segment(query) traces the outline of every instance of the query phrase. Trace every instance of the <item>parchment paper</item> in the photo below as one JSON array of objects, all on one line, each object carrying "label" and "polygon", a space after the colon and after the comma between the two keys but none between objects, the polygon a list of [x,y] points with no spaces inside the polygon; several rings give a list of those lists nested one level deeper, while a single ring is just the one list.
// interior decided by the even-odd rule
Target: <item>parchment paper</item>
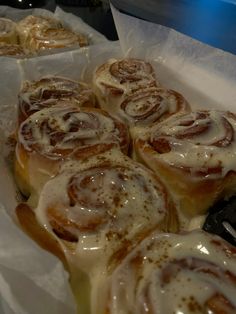
[{"label": "parchment paper", "polygon": [[236,111],[236,56],[218,49],[211,47],[169,28],[144,21],[121,13],[112,6],[112,11],[123,53],[129,55],[147,59],[151,61],[155,68],[158,79],[167,87],[175,89],[183,94],[189,100],[193,107],[208,108],[224,108],[229,110]]},{"label": "parchment paper", "polygon": [[[37,79],[44,75],[62,75],[89,82],[96,66],[104,62],[109,58],[118,58],[126,55],[148,59],[155,68],[158,79],[167,87],[173,88],[183,93],[192,105],[204,108],[214,107],[236,111],[235,105],[236,97],[236,57],[224,52],[202,44],[172,30],[127,16],[118,12],[113,7],[113,12],[120,39],[122,51],[118,42],[106,42],[77,50],[29,59],[19,60],[8,58],[0,59],[0,126],[2,130],[1,143],[14,130],[16,113],[17,95],[22,82],[27,79]],[[16,204],[14,183],[11,173],[4,160],[4,145],[2,145],[0,163],[0,285],[1,305],[0,313],[7,314],[15,313],[20,314],[55,314],[62,313],[71,314],[75,313],[72,297],[67,280],[67,275],[63,270],[61,263],[51,255],[41,249],[21,231],[14,221],[14,209]]]}]

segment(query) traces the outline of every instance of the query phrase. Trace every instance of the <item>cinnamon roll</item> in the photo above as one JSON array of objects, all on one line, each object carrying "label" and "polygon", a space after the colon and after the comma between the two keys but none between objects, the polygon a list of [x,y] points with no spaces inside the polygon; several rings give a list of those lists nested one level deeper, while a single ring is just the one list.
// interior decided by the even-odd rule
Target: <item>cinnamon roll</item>
[{"label": "cinnamon roll", "polygon": [[19,124],[22,122],[32,114],[47,107],[51,107],[55,105],[59,102],[65,101],[79,107],[96,107],[96,98],[94,94],[88,85],[84,83],[72,80],[68,78],[56,76],[48,76],[40,79],[36,81],[26,81],[24,82],[18,97],[18,118]]},{"label": "cinnamon roll", "polygon": [[62,27],[61,23],[57,20],[56,19],[47,17],[29,15],[17,23],[17,30],[19,37],[20,42],[23,46],[24,45],[32,29],[35,28],[39,29],[44,27],[51,28],[60,28]]},{"label": "cinnamon roll", "polygon": [[0,43],[0,56],[18,57],[22,57],[26,56],[26,55],[23,49],[20,45],[16,44],[9,44],[1,42]]},{"label": "cinnamon roll", "polygon": [[17,44],[18,40],[16,30],[16,23],[9,19],[5,18],[0,18],[0,42],[4,42],[10,44]]},{"label": "cinnamon roll", "polygon": [[113,107],[114,105],[119,106],[123,99],[123,96],[127,96],[129,94],[142,88],[151,87],[159,85],[156,80],[154,70],[150,63],[140,59],[126,58],[128,59],[115,60],[117,59],[111,59],[96,69],[93,78],[93,84],[95,92],[96,93],[101,107],[107,110],[107,106]]},{"label": "cinnamon roll", "polygon": [[143,88],[137,91],[132,93],[126,97],[124,99],[119,105],[115,106],[110,106],[110,104],[103,105],[103,109],[107,110],[111,114],[119,118],[124,122],[131,126],[135,125],[142,126],[149,126],[153,123],[159,122],[167,118],[173,114],[190,111],[190,106],[183,96],[177,92],[172,90],[168,90],[163,88],[150,87],[148,88]]},{"label": "cinnamon roll", "polygon": [[88,45],[87,37],[81,34],[77,34],[68,29],[62,28],[55,28],[42,27],[38,28],[32,28],[25,42],[25,48],[29,50],[29,51],[33,53],[37,53],[44,50],[52,49],[65,48],[75,46],[82,47]]},{"label": "cinnamon roll", "polygon": [[[39,225],[56,238],[65,253],[71,268],[76,272],[76,269],[85,273],[92,284],[90,293],[91,297],[97,292],[97,283],[92,282],[93,278],[101,278],[97,281],[102,282],[106,277],[131,249],[153,230],[166,231],[178,231],[178,220],[174,206],[166,190],[155,175],[150,170],[128,158],[117,149],[112,149],[100,155],[88,159],[83,162],[69,161],[63,165],[59,173],[45,184],[40,195],[38,205],[34,212]],[[77,282],[77,289],[83,289],[81,282]],[[21,223],[25,224],[23,215],[18,211],[21,217]],[[91,313],[97,313],[95,309],[91,308]],[[81,300],[80,305],[85,301]]]},{"label": "cinnamon roll", "polygon": [[227,198],[235,193],[236,189],[236,144],[235,140],[236,120],[235,114],[228,112],[211,110],[213,111],[197,111],[170,117],[159,125],[152,128],[143,136],[139,135],[134,142],[134,146],[135,158],[143,162],[150,167],[161,176],[162,180],[174,196],[184,214],[191,217],[197,214],[205,213],[210,206],[217,200],[221,198]]},{"label": "cinnamon roll", "polygon": [[67,158],[76,150],[77,156],[85,154],[90,154],[97,153],[105,147],[111,148],[111,145],[119,146],[122,151],[127,152],[129,143],[129,138],[126,126],[111,117],[105,112],[101,110],[92,108],[85,108],[81,109],[71,106],[58,105],[50,108],[46,108],[33,114],[20,125],[17,136],[17,140],[15,164],[15,177],[21,192],[27,196],[34,192],[39,193],[42,186],[47,179],[56,173],[59,166],[62,161]]},{"label": "cinnamon roll", "polygon": [[[108,288],[108,297],[104,301],[104,297],[98,290],[98,297],[93,302],[106,306],[105,310],[95,312],[102,313],[114,314],[123,313],[134,313],[138,314],[145,313],[179,313],[188,314],[193,313],[200,314],[204,313],[221,314],[227,314],[236,313],[236,251],[234,247],[228,244],[216,236],[211,236],[203,232],[199,231],[190,233],[176,235],[155,233],[148,237],[135,248],[121,263],[110,277]],[[105,304],[100,304],[102,299]]]}]

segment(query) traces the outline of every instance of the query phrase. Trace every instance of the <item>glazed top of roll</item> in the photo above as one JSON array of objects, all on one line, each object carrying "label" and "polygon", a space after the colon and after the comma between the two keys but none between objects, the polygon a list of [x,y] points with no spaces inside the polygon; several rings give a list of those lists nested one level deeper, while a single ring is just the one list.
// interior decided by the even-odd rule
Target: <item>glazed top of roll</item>
[{"label": "glazed top of roll", "polygon": [[183,96],[177,92],[172,90],[168,90],[163,88],[150,87],[141,89],[124,98],[119,107],[116,110],[115,106],[107,106],[108,111],[115,114],[123,120],[131,125],[150,125],[155,122],[159,122],[176,113],[185,112],[190,111],[190,106]]},{"label": "glazed top of roll", "polygon": [[218,237],[210,235],[202,231],[191,232],[193,233],[179,234],[161,234],[155,233],[139,244],[121,263],[112,275],[110,279],[110,283],[109,296],[107,302],[109,310],[105,313],[113,314],[128,313],[137,313],[135,314],[148,313],[158,314],[165,313],[181,313],[186,314],[195,313],[197,314],[208,313],[218,314],[223,313],[231,314],[236,312],[236,251],[234,247]]},{"label": "glazed top of roll", "polygon": [[80,108],[64,105],[55,105],[55,106],[41,110],[33,114],[20,125],[18,132],[18,145],[30,153],[37,153],[53,160],[64,158],[76,150],[78,155],[84,151],[90,149],[93,151],[97,146],[114,144],[121,148],[125,152],[127,152],[129,143],[129,137],[126,126],[110,116],[105,112],[99,109],[89,108]]},{"label": "glazed top of roll", "polygon": [[207,178],[214,178],[223,177],[231,171],[236,171],[236,144],[235,140],[236,122],[236,117],[233,113],[221,111],[212,110],[210,111],[193,111],[195,112],[170,117],[158,126],[154,128],[143,137],[144,141],[144,149],[151,150],[158,153],[155,158],[162,162],[188,173],[198,178],[206,177]]},{"label": "glazed top of roll", "polygon": [[72,259],[75,253],[75,264],[89,274],[99,276],[102,269],[108,271],[118,264],[131,248],[154,229],[178,231],[178,219],[176,215],[175,208],[169,197],[167,192],[156,176],[151,171],[122,154],[119,150],[113,149],[82,162],[69,161],[63,165],[59,174],[46,183],[41,193],[38,205],[35,211],[39,223],[58,238],[67,253],[68,247],[62,243],[75,243]]},{"label": "glazed top of roll", "polygon": [[54,76],[47,76],[35,81],[25,81],[18,96],[19,101],[19,105],[18,109],[20,121],[21,122],[33,113],[48,107],[55,105],[59,100],[66,101],[79,107],[94,107],[96,104],[96,99],[90,87],[86,84],[82,82],[75,81],[64,77]]},{"label": "glazed top of roll", "polygon": [[39,16],[29,15],[17,23],[17,30],[21,37],[22,36],[24,37],[21,39],[26,39],[29,33],[32,28],[51,27],[58,28],[62,27],[61,23],[57,20],[53,18],[41,16]]},{"label": "glazed top of roll", "polygon": [[42,50],[48,49],[52,49],[63,48],[74,46],[82,47],[88,45],[88,41],[85,35],[75,33],[70,30],[63,28],[55,28],[41,27],[39,28],[32,28],[30,32],[27,40],[25,44],[28,49],[32,52],[38,52]]},{"label": "glazed top of roll", "polygon": [[140,59],[127,58],[122,60],[111,59],[96,69],[93,80],[95,86],[99,89],[102,94],[106,95],[109,93],[115,95],[121,95],[124,93],[128,93],[132,90],[137,90],[140,88],[154,86],[158,85],[155,79],[155,74],[151,64]]}]

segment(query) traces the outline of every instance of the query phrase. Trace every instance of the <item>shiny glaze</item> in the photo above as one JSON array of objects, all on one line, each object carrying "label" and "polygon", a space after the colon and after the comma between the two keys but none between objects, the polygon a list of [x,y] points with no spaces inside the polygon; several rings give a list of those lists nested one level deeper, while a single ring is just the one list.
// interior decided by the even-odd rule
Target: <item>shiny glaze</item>
[{"label": "shiny glaze", "polygon": [[133,93],[125,98],[118,108],[110,108],[109,112],[113,112],[117,115],[124,121],[132,125],[149,125],[155,122],[159,122],[176,113],[182,112],[191,110],[189,105],[182,95],[172,90],[168,90],[161,88],[152,87],[150,88],[145,88]]},{"label": "shiny glaze", "polygon": [[[91,282],[91,296],[97,296],[99,285],[105,280],[107,276],[122,260],[132,248],[153,230],[178,230],[178,224],[175,209],[166,191],[159,181],[152,172],[123,155],[117,150],[112,150],[83,162],[68,162],[62,167],[61,172],[44,186],[40,197],[38,206],[35,211],[38,222],[59,240],[71,264],[88,274]],[[91,313],[97,313],[96,304],[93,302]],[[169,222],[174,219],[174,225]],[[70,250],[72,244],[73,251]]]},{"label": "shiny glaze", "polygon": [[18,112],[20,123],[33,113],[48,107],[51,107],[59,102],[66,101],[70,107],[73,104],[79,107],[93,107],[96,105],[96,101],[95,96],[92,91],[87,84],[62,77],[56,76],[46,76],[37,81],[25,81],[19,93],[18,100]]},{"label": "shiny glaze", "polygon": [[145,313],[156,314],[173,314],[177,313],[190,314],[190,313],[199,314],[205,313],[212,314],[231,314],[236,312],[236,249],[217,237],[208,234],[202,231],[195,231],[191,233],[179,234],[164,234],[154,233],[138,245],[121,263],[110,277],[110,281],[108,295],[107,309],[106,313],[113,314],[124,314],[128,313],[137,314]]},{"label": "shiny glaze", "polygon": [[118,101],[118,105],[121,102],[122,96],[126,96],[132,92],[141,88],[143,88],[160,85],[155,81],[155,74],[151,64],[143,60],[137,59],[128,58],[119,60],[115,59],[111,59],[96,69],[94,74],[93,81],[94,88],[97,93],[102,108],[107,109],[111,106]]},{"label": "shiny glaze", "polygon": [[29,15],[17,23],[17,30],[19,34],[21,44],[24,44],[30,32],[33,28],[37,28],[37,29],[45,27],[51,28],[50,27],[56,28],[60,28],[62,27],[61,23],[57,20],[52,18],[40,16]]},{"label": "shiny glaze", "polygon": [[85,36],[75,33],[70,30],[63,28],[53,28],[41,27],[39,28],[33,28],[30,32],[26,44],[29,49],[33,52],[37,52],[41,50],[49,49],[64,48],[74,46],[82,47],[88,45],[88,42]]},{"label": "shiny glaze", "polygon": [[61,105],[43,109],[33,114],[21,124],[18,133],[18,145],[22,146],[27,152],[36,152],[52,159],[60,159],[70,154],[75,150],[81,150],[101,144],[105,143],[109,144],[112,143],[119,146],[119,144],[124,151],[127,151],[128,143],[128,134],[125,126],[111,117],[106,113],[98,109],[93,109],[85,108],[81,109],[74,107],[70,107]]},{"label": "shiny glaze", "polygon": [[231,171],[236,171],[236,146],[235,142],[236,118],[234,114],[227,112],[211,110],[213,111],[197,111],[189,114],[185,114],[175,117],[171,117],[164,123],[159,126],[152,129],[148,136],[147,148],[149,146],[154,150],[158,152],[158,158],[160,162],[166,163],[198,177],[216,178],[223,177]]}]

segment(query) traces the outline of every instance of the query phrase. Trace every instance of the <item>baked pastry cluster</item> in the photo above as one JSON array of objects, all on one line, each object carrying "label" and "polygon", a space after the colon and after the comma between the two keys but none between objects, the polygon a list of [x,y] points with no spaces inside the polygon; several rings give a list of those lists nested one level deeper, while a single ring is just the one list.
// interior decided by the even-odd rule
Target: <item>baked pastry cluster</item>
[{"label": "baked pastry cluster", "polygon": [[70,29],[63,27],[60,21],[56,20],[57,19],[41,16],[36,16],[30,15],[25,18],[17,22],[4,18],[0,18],[0,56],[12,56],[21,57],[35,55],[45,50],[51,49],[64,48],[75,46],[82,47],[88,45],[88,39],[84,34],[75,33]]},{"label": "baked pastry cluster", "polygon": [[119,60],[112,59],[95,69],[91,89],[87,84],[60,77],[45,77],[33,82],[25,82],[19,92],[17,138],[15,154],[15,178],[20,190],[27,200],[17,206],[16,213],[22,228],[40,245],[60,258],[70,275],[70,281],[78,306],[78,314],[183,313],[234,313],[236,309],[235,295],[236,291],[236,249],[218,236],[211,235],[200,229],[196,231],[187,231],[187,222],[199,214],[206,214],[209,208],[219,199],[235,195],[235,172],[236,162],[234,138],[236,125],[234,113],[211,110],[192,111],[190,105],[182,95],[161,85],[156,77],[152,65],[144,60],[127,58]]}]

